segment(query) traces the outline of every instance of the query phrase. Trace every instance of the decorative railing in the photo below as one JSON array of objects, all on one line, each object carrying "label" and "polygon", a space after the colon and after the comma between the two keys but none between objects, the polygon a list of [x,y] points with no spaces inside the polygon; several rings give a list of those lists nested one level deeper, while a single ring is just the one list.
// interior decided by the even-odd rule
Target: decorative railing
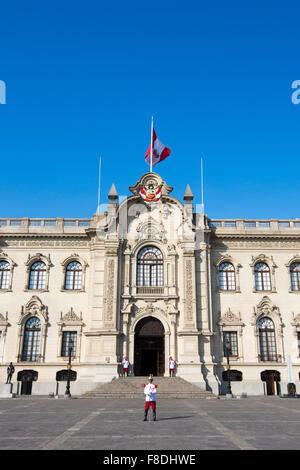
[{"label": "decorative railing", "polygon": [[46,218],[47,219],[39,218],[24,218],[20,219],[14,218],[0,218],[0,231],[2,228],[9,229],[11,228],[15,229],[19,228],[24,229],[38,228],[45,229],[58,229],[71,227],[76,228],[85,228],[90,227],[91,223],[91,219],[72,219],[58,218],[54,219]]},{"label": "decorative railing", "polygon": [[209,228],[219,230],[217,229],[244,230],[277,230],[279,231],[289,229],[300,229],[300,220],[298,219],[291,220],[283,219],[256,220],[236,219],[208,219]]},{"label": "decorative railing", "polygon": [[137,294],[164,294],[164,287],[137,287]]}]

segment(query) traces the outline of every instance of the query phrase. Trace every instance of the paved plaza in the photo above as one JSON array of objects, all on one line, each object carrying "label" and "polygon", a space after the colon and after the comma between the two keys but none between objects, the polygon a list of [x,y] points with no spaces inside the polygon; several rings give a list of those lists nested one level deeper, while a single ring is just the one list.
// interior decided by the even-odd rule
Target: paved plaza
[{"label": "paved plaza", "polygon": [[217,399],[203,400],[161,399],[158,403],[158,422],[143,422],[143,398],[139,399],[59,399],[36,397],[0,399],[0,449],[61,450],[75,449],[90,450],[210,450],[300,449],[300,399],[294,399],[274,397],[244,398],[233,400]]}]

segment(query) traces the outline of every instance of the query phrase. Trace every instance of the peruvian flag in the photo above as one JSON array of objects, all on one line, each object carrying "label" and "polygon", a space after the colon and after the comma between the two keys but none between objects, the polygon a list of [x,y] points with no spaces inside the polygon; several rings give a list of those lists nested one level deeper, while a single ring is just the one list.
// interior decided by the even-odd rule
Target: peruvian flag
[{"label": "peruvian flag", "polygon": [[[152,167],[153,167],[158,163],[162,161],[167,157],[169,156],[171,152],[157,137],[154,129],[153,128],[152,143]],[[145,160],[151,167],[151,144],[150,144],[146,154],[145,156]]]}]

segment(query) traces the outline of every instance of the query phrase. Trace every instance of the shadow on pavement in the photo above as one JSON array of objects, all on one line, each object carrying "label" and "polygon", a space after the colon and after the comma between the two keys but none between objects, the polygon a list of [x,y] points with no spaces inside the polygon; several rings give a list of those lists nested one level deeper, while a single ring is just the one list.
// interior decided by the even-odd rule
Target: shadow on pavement
[{"label": "shadow on pavement", "polygon": [[166,418],[161,418],[157,419],[158,421],[171,420],[178,419],[191,418],[194,416],[192,415],[188,416],[178,416]]}]

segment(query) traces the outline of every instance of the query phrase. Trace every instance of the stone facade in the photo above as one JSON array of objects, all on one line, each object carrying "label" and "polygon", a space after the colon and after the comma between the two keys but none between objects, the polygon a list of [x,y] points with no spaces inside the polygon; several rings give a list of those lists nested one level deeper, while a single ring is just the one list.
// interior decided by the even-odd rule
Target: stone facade
[{"label": "stone facade", "polygon": [[[211,220],[193,206],[191,189],[187,187],[183,203],[171,196],[172,189],[155,173],[145,173],[130,190],[132,195],[119,202],[114,186],[108,196],[107,212],[100,212],[90,219],[0,219],[0,359],[0,382],[5,383],[7,366],[11,361],[15,364],[14,392],[27,393],[19,372],[33,370],[38,373],[28,393],[39,394],[64,393],[65,382],[56,383],[56,372],[66,369],[68,361],[68,342],[71,336],[75,344],[71,367],[77,372],[77,380],[71,384],[72,393],[80,394],[119,375],[122,356],[127,356],[136,375],[144,375],[152,370],[155,374],[168,375],[168,360],[170,355],[177,360],[177,375],[217,393],[225,393],[227,384],[223,380],[226,369],[224,338],[231,338],[229,357],[231,368],[242,373],[242,381],[232,381],[232,392],[250,394],[285,393],[293,371],[293,379],[298,389],[300,367],[298,337],[300,330],[300,315],[297,265],[300,261],[300,220]],[[149,259],[149,246],[153,252]],[[296,274],[290,274],[296,266]]]}]

